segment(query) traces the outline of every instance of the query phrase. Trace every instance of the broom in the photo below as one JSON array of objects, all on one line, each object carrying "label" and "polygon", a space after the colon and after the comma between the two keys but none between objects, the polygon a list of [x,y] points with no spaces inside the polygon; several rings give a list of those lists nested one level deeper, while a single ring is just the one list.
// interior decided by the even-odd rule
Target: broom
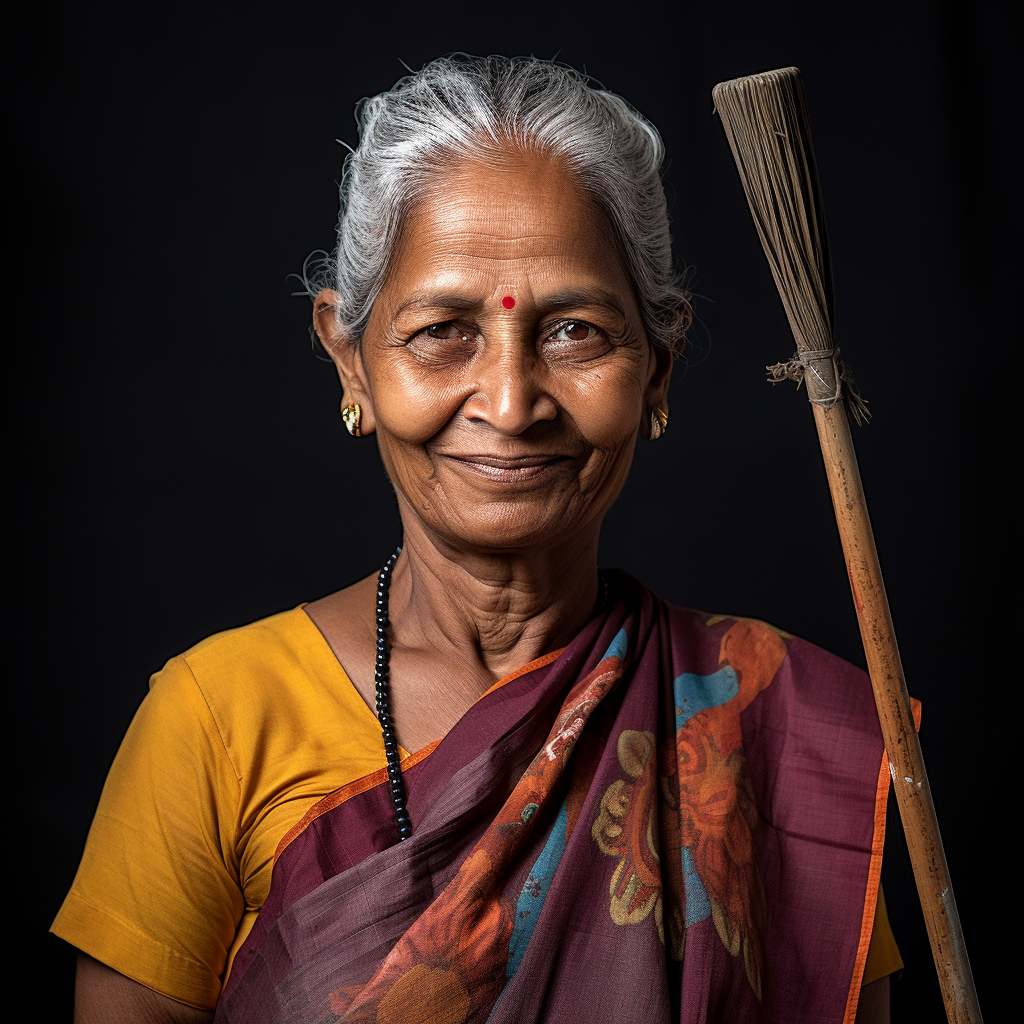
[{"label": "broom", "polygon": [[878,716],[948,1020],[960,1024],[982,1020],[953,894],[933,803],[898,650],[847,417],[863,422],[868,411],[833,339],[833,282],[821,195],[799,70],[787,68],[720,83],[713,90],[714,107],[721,117],[755,224],[797,343],[797,353],[788,361],[768,368],[771,381],[790,379],[803,383],[812,406],[856,609]]}]

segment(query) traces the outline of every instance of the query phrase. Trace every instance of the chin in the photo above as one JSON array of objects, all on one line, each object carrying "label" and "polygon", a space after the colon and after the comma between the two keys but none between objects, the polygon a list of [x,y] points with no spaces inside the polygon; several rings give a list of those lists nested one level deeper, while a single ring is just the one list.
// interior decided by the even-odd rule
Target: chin
[{"label": "chin", "polygon": [[565,544],[589,530],[587,523],[593,520],[593,516],[571,508],[559,509],[553,514],[551,501],[541,508],[516,506],[485,509],[478,506],[468,515],[445,517],[427,525],[455,549],[510,553]]}]

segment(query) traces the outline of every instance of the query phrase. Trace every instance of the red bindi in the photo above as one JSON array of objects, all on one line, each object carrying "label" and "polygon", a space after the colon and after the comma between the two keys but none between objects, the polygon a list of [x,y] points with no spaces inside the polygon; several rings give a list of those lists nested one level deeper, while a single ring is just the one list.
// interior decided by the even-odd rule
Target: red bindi
[{"label": "red bindi", "polygon": [[511,296],[505,296],[502,300],[502,304],[505,309],[512,309],[515,305],[515,299]]}]

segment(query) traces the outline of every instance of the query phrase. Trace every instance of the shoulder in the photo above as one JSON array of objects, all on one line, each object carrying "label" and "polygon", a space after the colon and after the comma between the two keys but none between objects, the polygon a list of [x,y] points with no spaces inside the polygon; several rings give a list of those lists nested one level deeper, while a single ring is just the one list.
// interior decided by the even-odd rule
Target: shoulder
[{"label": "shoulder", "polygon": [[362,717],[364,711],[344,669],[301,606],[246,625],[212,635],[171,660],[150,680],[150,699],[163,706],[195,706],[198,714],[212,722],[239,779],[248,773],[255,758],[264,760],[280,746],[280,756],[286,756],[288,744],[301,744],[317,731],[316,723]]},{"label": "shoulder", "polygon": [[872,783],[877,776],[881,745],[881,735],[870,680],[864,669],[815,644],[758,619],[717,614],[698,617],[702,629],[717,640],[719,664],[731,666],[737,672],[740,706],[749,710],[747,742],[752,745],[770,735],[786,735],[790,744],[808,756],[812,750],[825,762],[835,756],[854,761],[863,761],[864,777]]},{"label": "shoulder", "polygon": [[666,617],[674,665],[685,665],[688,672],[708,677],[727,666],[735,673],[744,708],[757,694],[766,693],[756,704],[764,712],[790,713],[794,701],[822,716],[856,720],[862,728],[874,734],[878,729],[869,678],[863,669],[813,643],[761,619],[747,616],[705,612],[661,602],[662,614]]},{"label": "shoulder", "polygon": [[[215,633],[169,661],[163,672],[176,672],[186,666],[199,683],[229,685],[233,681],[274,672],[288,674],[308,669],[311,661],[317,662],[317,632],[301,606],[239,627]],[[158,681],[163,673],[157,673],[153,682]]]},{"label": "shoulder", "polygon": [[659,601],[662,615],[666,622],[675,663],[692,662],[694,672],[711,672],[727,662],[739,671],[743,668],[771,678],[786,659],[790,645],[796,638],[791,634],[765,621],[747,616],[705,612]]},{"label": "shoulder", "polygon": [[301,606],[239,627],[213,634],[170,660],[150,681],[151,694],[174,691],[183,698],[189,688],[201,695],[213,713],[231,706],[257,706],[266,700],[280,701],[286,694],[329,683],[333,687],[345,673]]},{"label": "shoulder", "polygon": [[790,671],[804,675],[823,671],[831,675],[867,680],[866,672],[837,655],[770,622],[750,616],[707,612],[662,602],[673,635],[681,635],[691,642],[716,653],[721,661],[756,658],[775,662],[778,669],[786,662]]},{"label": "shoulder", "polygon": [[329,765],[337,760],[339,738],[343,738],[347,758],[361,765],[368,756],[375,766],[379,735],[375,718],[355,688],[340,659],[302,606],[213,635],[169,661],[151,680],[150,699],[163,692],[162,704],[182,701],[198,707],[198,714],[207,718],[215,730],[238,779],[248,778],[254,783],[272,776],[281,785],[282,766],[290,764],[299,775],[319,758]]}]

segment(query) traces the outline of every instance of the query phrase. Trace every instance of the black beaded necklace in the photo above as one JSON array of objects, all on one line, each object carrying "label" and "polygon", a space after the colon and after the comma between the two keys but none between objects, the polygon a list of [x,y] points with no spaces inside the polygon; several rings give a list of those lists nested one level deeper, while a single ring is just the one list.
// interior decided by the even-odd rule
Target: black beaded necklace
[{"label": "black beaded necklace", "polygon": [[[393,568],[402,549],[399,545],[379,572],[376,603],[376,629],[377,643],[375,673],[375,693],[377,717],[382,729],[392,800],[395,808],[400,842],[412,836],[412,826],[406,806],[406,794],[402,774],[396,735],[390,709],[389,672],[389,646],[387,637],[389,600],[389,591]],[[604,573],[599,573],[599,597],[597,611],[606,610],[609,604],[609,589],[608,580]]]},{"label": "black beaded necklace", "polygon": [[375,673],[375,692],[377,717],[382,729],[391,793],[397,820],[400,842],[412,836],[412,826],[406,807],[406,794],[403,780],[396,736],[390,710],[389,677],[389,647],[387,638],[389,591],[392,571],[402,549],[400,545],[384,565],[379,574],[376,605],[376,627],[377,643]]}]

